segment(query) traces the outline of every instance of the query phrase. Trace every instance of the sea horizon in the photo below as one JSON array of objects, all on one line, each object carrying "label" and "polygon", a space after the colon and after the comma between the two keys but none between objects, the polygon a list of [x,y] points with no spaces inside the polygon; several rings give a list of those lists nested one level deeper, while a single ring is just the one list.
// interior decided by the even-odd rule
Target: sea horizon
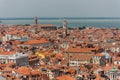
[{"label": "sea horizon", "polygon": [[[38,17],[38,19],[120,19],[120,17]],[[5,17],[7,18],[4,17],[2,18],[0,18],[0,20],[20,20],[22,19],[26,20],[24,19],[29,20],[27,19],[31,20],[32,19],[33,21],[34,17]]]},{"label": "sea horizon", "polygon": [[[89,27],[102,27],[106,28],[115,27],[120,28],[120,17],[38,17],[38,24],[53,24],[57,26],[58,27],[64,26],[63,25],[63,20],[66,19],[68,24],[68,27],[74,27],[72,28],[80,27],[84,27],[82,26]],[[19,18],[21,17],[18,17],[14,18],[0,18],[0,24],[13,25],[17,25],[34,24],[34,17],[29,18],[27,17],[23,17]]]}]

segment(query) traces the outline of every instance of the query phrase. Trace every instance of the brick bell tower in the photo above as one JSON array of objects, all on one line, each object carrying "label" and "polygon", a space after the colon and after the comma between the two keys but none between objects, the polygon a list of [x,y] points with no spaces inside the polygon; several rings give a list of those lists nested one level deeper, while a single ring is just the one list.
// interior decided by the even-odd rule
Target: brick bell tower
[{"label": "brick bell tower", "polygon": [[34,20],[35,32],[35,33],[39,33],[40,32],[40,28],[38,24],[38,17],[36,16],[35,15]]},{"label": "brick bell tower", "polygon": [[68,20],[64,19],[63,24],[63,35],[64,37],[67,36],[67,21]]},{"label": "brick bell tower", "polygon": [[37,25],[38,23],[38,19],[36,15],[34,18],[34,24]]}]

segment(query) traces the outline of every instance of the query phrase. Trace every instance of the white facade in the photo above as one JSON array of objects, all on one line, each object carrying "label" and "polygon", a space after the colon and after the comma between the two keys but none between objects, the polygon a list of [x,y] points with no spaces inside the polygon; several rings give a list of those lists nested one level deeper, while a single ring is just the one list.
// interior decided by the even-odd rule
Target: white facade
[{"label": "white facade", "polygon": [[69,66],[80,66],[78,61],[69,61]]},{"label": "white facade", "polygon": [[77,61],[73,60],[75,61],[69,61],[69,66],[80,66],[82,64],[89,64],[90,62],[90,60],[87,60]]},{"label": "white facade", "polygon": [[111,52],[120,52],[120,48],[118,47],[112,47],[110,48]]},{"label": "white facade", "polygon": [[66,50],[70,47],[69,46],[67,42],[66,42],[62,44],[59,45]]},{"label": "white facade", "polygon": [[110,78],[110,80],[120,80],[120,73],[117,69],[117,71],[109,71],[106,73]]},{"label": "white facade", "polygon": [[7,63],[14,62],[17,66],[18,64],[21,65],[27,65],[28,63],[28,54],[19,53],[15,53],[13,54],[6,55],[4,54],[0,54],[0,62],[3,63]]},{"label": "white facade", "polygon": [[7,37],[3,36],[2,39],[3,42],[6,42],[7,41]]},{"label": "white facade", "polygon": [[5,37],[7,40],[8,42],[10,40],[21,39],[21,37],[14,35],[10,34],[6,34]]},{"label": "white facade", "polygon": [[120,65],[120,61],[114,61],[115,66],[116,65]]},{"label": "white facade", "polygon": [[101,57],[95,56],[92,57],[92,62],[95,64],[100,64],[100,61]]}]

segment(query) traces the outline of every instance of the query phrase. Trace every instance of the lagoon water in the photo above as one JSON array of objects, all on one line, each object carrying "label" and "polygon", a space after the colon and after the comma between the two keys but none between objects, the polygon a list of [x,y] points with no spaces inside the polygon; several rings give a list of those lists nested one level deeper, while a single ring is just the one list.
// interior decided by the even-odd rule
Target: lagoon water
[{"label": "lagoon water", "polygon": [[[75,19],[67,19],[68,25],[70,27],[84,27],[82,26],[91,27],[89,26],[94,27],[106,27],[104,28],[112,27],[116,27],[120,28],[120,20],[118,17],[117,19],[115,18],[111,19],[113,18],[108,19],[106,18],[102,19],[102,18],[99,19],[95,18],[91,19],[83,18],[75,18],[77,19],[73,18]],[[4,20],[0,20],[2,23],[3,24],[11,25],[16,24],[34,24],[34,19],[2,19]],[[63,18],[54,18],[56,19],[52,18],[48,18],[50,19],[44,18],[46,19],[39,19],[38,22],[40,24],[54,24],[58,27],[59,27],[63,25]]]}]

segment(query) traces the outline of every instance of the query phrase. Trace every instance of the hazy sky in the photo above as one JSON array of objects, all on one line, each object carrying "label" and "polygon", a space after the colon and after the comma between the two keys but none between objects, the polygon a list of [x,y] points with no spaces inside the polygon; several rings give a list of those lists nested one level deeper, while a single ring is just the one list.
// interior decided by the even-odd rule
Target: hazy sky
[{"label": "hazy sky", "polygon": [[120,0],[0,0],[0,17],[32,17],[36,16],[43,17],[120,17]]}]

